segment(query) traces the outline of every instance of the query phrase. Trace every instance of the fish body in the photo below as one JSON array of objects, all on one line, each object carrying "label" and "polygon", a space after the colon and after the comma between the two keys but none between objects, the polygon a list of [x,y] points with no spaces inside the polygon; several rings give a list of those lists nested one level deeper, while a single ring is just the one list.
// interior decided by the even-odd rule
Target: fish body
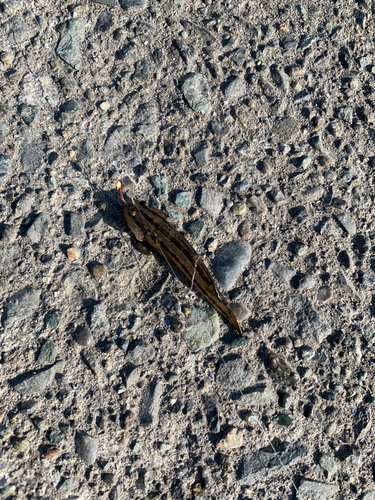
[{"label": "fish body", "polygon": [[148,206],[145,202],[141,201],[125,205],[123,212],[126,223],[138,241],[142,241],[147,243],[161,254],[169,262],[180,270],[194,285],[208,302],[237,330],[240,336],[242,336],[241,329],[231,307],[221,299],[208,270],[199,255],[184,237],[166,220],[168,215],[156,208]]}]

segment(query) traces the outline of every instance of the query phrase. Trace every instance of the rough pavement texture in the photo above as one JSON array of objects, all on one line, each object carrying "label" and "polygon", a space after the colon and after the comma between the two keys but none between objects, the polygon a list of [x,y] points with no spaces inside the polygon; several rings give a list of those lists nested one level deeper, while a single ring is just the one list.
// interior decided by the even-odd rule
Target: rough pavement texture
[{"label": "rough pavement texture", "polygon": [[[374,228],[375,108],[374,4],[367,0],[287,3],[226,0],[107,0],[68,2],[0,0],[0,267],[1,307],[0,497],[16,499],[86,498],[131,499],[192,499],[371,498],[375,497],[373,448],[375,272]],[[121,179],[125,194],[165,211],[174,225],[185,234],[226,289],[226,299],[233,303],[244,333],[244,340],[196,294],[188,292],[192,284],[172,271],[162,257],[141,255],[123,219],[121,203],[114,179]],[[246,258],[228,250],[246,248]]]}]

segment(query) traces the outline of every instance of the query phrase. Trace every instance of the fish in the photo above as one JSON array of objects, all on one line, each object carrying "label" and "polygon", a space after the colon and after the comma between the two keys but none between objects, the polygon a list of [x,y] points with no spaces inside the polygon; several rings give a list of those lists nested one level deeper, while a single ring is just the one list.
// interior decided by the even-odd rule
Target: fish
[{"label": "fish", "polygon": [[150,206],[145,201],[132,201],[132,203],[126,203],[121,190],[121,184],[116,178],[116,186],[124,203],[123,213],[126,224],[139,242],[145,242],[153,248],[171,264],[182,272],[202,295],[222,316],[227,321],[237,330],[238,334],[242,337],[242,332],[235,315],[229,304],[221,298],[209,271],[200,256],[184,236],[167,221],[168,215],[161,210]]}]

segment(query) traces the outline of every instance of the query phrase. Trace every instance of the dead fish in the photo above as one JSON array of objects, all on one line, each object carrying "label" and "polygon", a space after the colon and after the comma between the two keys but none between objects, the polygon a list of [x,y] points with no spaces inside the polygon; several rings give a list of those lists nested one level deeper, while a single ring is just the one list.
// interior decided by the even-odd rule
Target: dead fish
[{"label": "dead fish", "polygon": [[162,211],[156,208],[148,206],[145,201],[129,203],[125,202],[121,189],[121,184],[116,179],[116,185],[125,204],[123,211],[124,217],[127,225],[138,241],[147,243],[157,251],[169,262],[180,270],[194,285],[208,302],[236,329],[240,336],[242,336],[241,329],[231,307],[221,299],[210,273],[198,254],[180,232],[179,232],[166,220],[168,216]]}]

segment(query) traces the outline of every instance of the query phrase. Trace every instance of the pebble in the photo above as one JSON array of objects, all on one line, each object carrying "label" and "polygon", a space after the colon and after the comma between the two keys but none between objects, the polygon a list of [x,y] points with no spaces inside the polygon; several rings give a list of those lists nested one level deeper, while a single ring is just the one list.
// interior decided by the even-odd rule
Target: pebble
[{"label": "pebble", "polygon": [[56,48],[56,52],[58,56],[75,69],[80,69],[81,63],[80,42],[84,41],[84,31],[81,22],[77,19],[71,19],[68,23],[67,28],[61,36]]},{"label": "pebble", "polygon": [[285,143],[295,140],[300,129],[299,124],[295,119],[289,118],[279,118],[275,120],[272,131],[276,137],[277,141]]},{"label": "pebble", "polygon": [[150,178],[150,181],[155,190],[155,195],[159,198],[165,200],[168,198],[167,181],[165,176],[164,176],[155,175]]},{"label": "pebble", "polygon": [[218,316],[215,310],[210,306],[206,308],[192,308],[192,309],[186,323],[184,338],[190,350],[194,352],[206,348],[214,342],[218,340],[220,331],[220,326]]},{"label": "pebble", "polygon": [[332,457],[328,455],[324,454],[323,453],[319,459],[319,465],[325,472],[325,474],[328,480],[330,480],[332,475],[336,473],[338,468],[337,465]]},{"label": "pebble", "polygon": [[65,220],[65,231],[67,235],[76,238],[83,239],[86,237],[85,226],[85,219],[83,215],[79,213],[70,212],[66,215]]},{"label": "pebble", "polygon": [[260,196],[253,195],[249,198],[249,202],[254,212],[255,213],[259,215],[266,214],[268,211],[267,207],[264,201]]},{"label": "pebble", "polygon": [[37,362],[42,365],[46,365],[53,364],[55,361],[56,356],[57,352],[57,347],[56,343],[52,340],[47,340],[43,345],[39,353],[37,358]]},{"label": "pebble", "polygon": [[89,465],[94,464],[96,460],[96,457],[98,449],[98,438],[93,437],[82,431],[78,431],[75,437],[75,450],[77,454],[83,461]]},{"label": "pebble", "polygon": [[305,207],[303,206],[298,206],[290,209],[289,212],[290,215],[297,223],[301,224],[305,222],[309,219],[309,215]]},{"label": "pebble", "polygon": [[0,154],[0,182],[4,181],[6,178],[8,174],[9,169],[11,164],[11,160],[10,156],[2,154]]},{"label": "pebble", "polygon": [[139,421],[142,426],[147,427],[154,426],[158,424],[159,418],[159,414],[162,391],[163,390],[162,385],[159,381],[155,383],[150,383],[144,390],[141,397],[139,408]]},{"label": "pebble", "polygon": [[224,204],[223,200],[225,196],[221,192],[206,188],[200,188],[198,195],[198,200],[199,206],[209,213],[212,217],[217,218],[220,214],[223,208]]},{"label": "pebble", "polygon": [[76,342],[80,345],[84,347],[88,347],[92,345],[94,341],[93,336],[90,330],[87,326],[83,325],[77,328],[74,333],[73,337]]},{"label": "pebble", "polygon": [[181,191],[175,195],[175,198],[174,203],[178,206],[185,208],[190,208],[191,204],[191,192]]},{"label": "pebble", "polygon": [[40,301],[40,291],[30,287],[26,287],[17,292],[7,299],[2,317],[2,324],[5,329],[10,328],[15,321],[25,319],[29,317],[38,309]]},{"label": "pebble", "polygon": [[248,308],[243,304],[239,303],[231,303],[230,305],[238,321],[241,322],[249,318],[250,314],[250,312]]},{"label": "pebble", "polygon": [[27,172],[31,172],[36,170],[42,167],[43,163],[44,152],[41,144],[37,141],[28,138],[22,142],[21,157],[21,162],[23,169]]},{"label": "pebble", "polygon": [[246,238],[250,236],[251,234],[251,226],[249,222],[245,220],[238,226],[238,233],[241,238]]},{"label": "pebble", "polygon": [[274,452],[271,447],[257,451],[249,453],[243,456],[238,466],[237,473],[238,480],[243,484],[253,484],[264,478],[276,473],[292,465],[298,460],[303,458],[308,454],[308,450],[305,446],[291,442],[285,442],[283,447],[279,446],[277,456]]},{"label": "pebble", "polygon": [[226,389],[231,389],[235,388],[238,390],[243,390],[247,387],[254,383],[254,375],[252,371],[250,371],[245,361],[240,358],[233,359],[225,360],[225,363],[220,364],[216,377],[216,382],[221,386]]},{"label": "pebble", "polygon": [[267,192],[267,195],[272,202],[276,205],[279,206],[284,205],[287,201],[284,195],[280,189],[281,188],[276,187],[271,189],[271,190]]},{"label": "pebble", "polygon": [[142,341],[132,341],[129,345],[126,356],[126,361],[135,364],[133,365],[139,366],[147,363],[155,358],[156,354],[155,350],[153,346],[145,343]]},{"label": "pebble", "polygon": [[[131,12],[136,10],[143,9],[147,7],[147,0],[119,0],[120,6],[125,10]],[[115,4],[116,8],[117,4]]]},{"label": "pebble", "polygon": [[353,236],[355,235],[357,231],[356,224],[355,220],[347,214],[343,213],[335,214],[335,218],[338,224],[349,236]]},{"label": "pebble", "polygon": [[328,286],[323,286],[318,289],[317,296],[318,301],[322,302],[326,302],[331,297],[332,291],[331,293],[331,288]]},{"label": "pebble", "polygon": [[246,91],[246,84],[241,78],[237,77],[231,77],[226,83],[224,87],[224,93],[227,99],[237,99],[245,95]]},{"label": "pebble", "polygon": [[184,62],[188,65],[189,65],[194,62],[197,57],[197,52],[195,48],[191,45],[186,43],[179,40],[175,40],[175,42],[174,42],[178,49],[180,55]]},{"label": "pebble", "polygon": [[207,163],[208,163],[211,150],[211,146],[210,145],[207,141],[203,141],[192,152],[197,165],[200,168],[204,167]]},{"label": "pebble", "polygon": [[191,73],[185,77],[181,86],[181,90],[187,102],[192,109],[198,113],[204,116],[210,115],[211,110],[211,106],[209,88],[206,80],[201,74],[197,73]]},{"label": "pebble", "polygon": [[331,330],[324,320],[313,308],[308,299],[300,295],[290,298],[290,306],[295,316],[296,320],[297,333],[299,334],[303,342],[312,346],[313,347],[322,343],[323,340],[330,334]]},{"label": "pebble", "polygon": [[50,385],[54,378],[56,373],[61,372],[65,365],[65,363],[61,361],[49,368],[41,370],[37,372],[30,373],[26,373],[12,381],[12,386],[15,391],[21,394],[27,395],[38,394],[42,393],[46,388]]},{"label": "pebble", "polygon": [[245,203],[240,202],[236,202],[232,205],[231,210],[231,212],[236,215],[242,215],[246,212],[247,208]]},{"label": "pebble", "polygon": [[39,108],[35,106],[25,105],[27,104],[21,104],[18,108],[18,112],[21,117],[26,124],[30,126],[32,125],[36,118],[39,112]]},{"label": "pebble", "polygon": [[13,243],[16,239],[18,232],[17,228],[14,226],[7,224],[2,224],[0,228],[0,241],[4,243]]},{"label": "pebble", "polygon": [[237,279],[243,272],[249,263],[251,256],[251,249],[250,245],[244,242],[234,241],[224,245],[219,251],[215,257],[213,263],[213,271],[217,280],[224,290],[228,291],[233,287]]},{"label": "pebble", "polygon": [[291,279],[296,275],[296,273],[295,269],[283,265],[279,263],[272,260],[269,260],[269,264],[268,265],[267,270],[272,272],[277,278],[284,282],[288,284],[290,284]]},{"label": "pebble", "polygon": [[102,304],[98,302],[98,304],[93,305],[91,310],[89,314],[89,321],[90,327],[93,332],[101,332],[109,330],[109,323],[106,316],[105,310]]},{"label": "pebble", "polygon": [[94,278],[98,281],[100,281],[106,276],[107,272],[107,267],[103,264],[96,264],[92,267],[91,272]]},{"label": "pebble", "polygon": [[199,238],[203,233],[205,225],[204,221],[200,219],[193,221],[189,225],[188,229],[188,233],[194,238]]},{"label": "pebble", "polygon": [[312,500],[318,499],[321,500],[328,500],[333,498],[338,493],[340,489],[338,485],[328,484],[316,481],[313,481],[302,478],[300,486],[298,488],[298,497],[305,499]]},{"label": "pebble", "polygon": [[45,213],[41,213],[43,214],[39,214],[27,231],[27,236],[33,244],[40,243],[44,235],[49,232],[50,224],[51,226],[51,221],[49,215]]},{"label": "pebble", "polygon": [[79,249],[75,247],[69,247],[67,250],[67,256],[68,260],[73,261],[79,259],[81,254]]},{"label": "pebble", "polygon": [[226,432],[223,438],[218,441],[215,446],[218,451],[224,451],[232,449],[241,447],[243,443],[243,431],[236,428],[233,428]]}]

